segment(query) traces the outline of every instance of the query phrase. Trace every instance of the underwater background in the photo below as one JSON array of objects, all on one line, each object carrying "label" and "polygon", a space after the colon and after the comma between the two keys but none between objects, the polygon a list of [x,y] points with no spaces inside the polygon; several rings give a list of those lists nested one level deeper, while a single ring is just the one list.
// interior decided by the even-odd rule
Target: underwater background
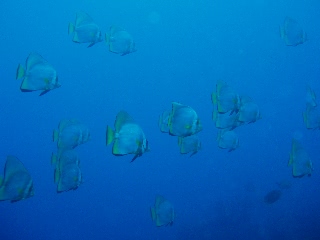
[{"label": "underwater background", "polygon": [[[240,1],[236,0],[191,0],[161,1],[157,0],[83,1],[1,1],[0,68],[1,73],[0,104],[1,116],[0,133],[0,167],[4,166],[7,155],[14,155],[20,159],[33,177],[35,193],[33,197],[14,203],[0,201],[0,240],[47,239],[160,239],[320,239],[319,177],[320,130],[307,130],[303,122],[302,112],[305,108],[306,85],[311,86],[315,93],[320,95],[319,1],[261,0]],[[241,144],[235,151],[229,152],[217,146],[217,130],[212,119],[211,93],[215,91],[217,79],[225,81],[241,94],[249,95],[259,106],[262,117],[259,121],[236,128]],[[52,140],[52,133],[62,119],[77,118],[91,130],[91,140],[77,148],[81,163],[83,182],[77,190],[57,194],[53,178],[53,168],[50,163],[51,154],[56,151],[56,144]],[[137,51],[125,56],[110,53],[105,43],[99,43],[90,48],[85,45],[72,42],[67,30],[79,9],[88,13],[105,33],[114,24],[123,26],[135,39]],[[192,157],[180,154],[176,138],[160,132],[158,125],[159,114],[170,108],[173,100],[193,107],[197,112],[204,128],[199,134],[203,148]],[[114,125],[115,117],[120,110],[126,110],[142,128],[149,142],[150,151],[130,163],[132,156],[114,156],[106,145],[106,125]],[[53,65],[57,71],[61,87],[40,97],[37,92],[23,93],[19,89],[21,82],[14,79],[18,63],[23,63],[31,51],[39,53]],[[293,178],[291,168],[287,166],[293,136],[299,136],[315,167],[311,177]],[[295,47],[286,46],[280,37],[279,28],[287,15],[296,19],[308,34],[308,41]],[[157,194],[161,194],[174,205],[175,215],[173,226],[156,227],[151,218],[150,209]],[[279,200],[269,205],[263,198],[282,181],[291,181],[291,188],[283,190]]]}]

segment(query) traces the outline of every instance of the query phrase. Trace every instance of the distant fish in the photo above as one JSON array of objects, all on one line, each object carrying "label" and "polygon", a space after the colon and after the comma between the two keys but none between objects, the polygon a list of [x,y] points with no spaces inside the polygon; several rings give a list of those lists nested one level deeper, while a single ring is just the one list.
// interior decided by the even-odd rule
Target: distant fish
[{"label": "distant fish", "polygon": [[307,107],[305,111],[303,113],[303,118],[305,125],[307,129],[320,129],[320,114],[319,110],[315,107]]},{"label": "distant fish", "polygon": [[217,138],[218,144],[219,147],[223,149],[228,149],[229,152],[234,150],[239,147],[239,139],[236,133],[232,130],[229,130],[225,129],[223,130],[219,130]]},{"label": "distant fish", "polygon": [[215,123],[215,126],[220,129],[225,129],[232,130],[235,128],[244,124],[243,122],[239,122],[238,120],[238,116],[235,112],[231,114],[232,113],[226,112],[228,113],[219,113],[217,109],[214,109],[213,113],[212,118]]},{"label": "distant fish", "polygon": [[120,55],[123,56],[133,52],[137,51],[133,37],[124,29],[120,27],[116,26],[111,26],[110,28],[110,32],[105,34],[105,40],[109,47],[109,51]]},{"label": "distant fish", "polygon": [[0,201],[10,200],[12,202],[16,202],[33,196],[34,194],[33,181],[29,173],[20,160],[13,156],[8,156],[6,162],[4,172],[4,179],[0,178]]},{"label": "distant fish", "polygon": [[292,146],[290,154],[290,158],[288,164],[288,166],[292,166],[292,173],[293,177],[300,178],[301,178],[306,175],[311,176],[313,169],[313,165],[309,156],[305,149],[303,148],[301,144],[298,140],[293,138],[292,141]]},{"label": "distant fish", "polygon": [[197,133],[201,131],[202,129],[202,125],[198,116],[194,109],[190,107],[176,102],[172,102],[172,110],[169,117],[168,122],[169,132],[171,135],[183,137],[189,136]]},{"label": "distant fish", "polygon": [[314,91],[309,87],[311,86],[307,86],[306,102],[306,104],[307,108],[314,107],[318,106],[317,105],[316,100],[316,95]]},{"label": "distant fish", "polygon": [[185,137],[178,137],[178,144],[180,148],[180,153],[183,154],[191,153],[190,157],[197,153],[201,148],[201,143],[199,138],[197,134],[196,134],[194,135],[193,135]]},{"label": "distant fish", "polygon": [[68,32],[69,34],[73,34],[73,36],[72,41],[78,43],[91,43],[87,46],[90,47],[99,42],[103,41],[103,37],[99,27],[95,24],[92,18],[87,14],[83,12],[77,12],[76,17],[75,24],[71,23],[69,23]]},{"label": "distant fish", "polygon": [[20,63],[16,73],[16,79],[20,79],[23,78],[20,88],[21,91],[24,92],[36,91],[41,90],[40,96],[43,95],[51,90],[55,89],[60,87],[61,85],[58,81],[58,77],[56,71],[43,57],[36,53],[30,53],[26,61],[26,69]]},{"label": "distant fish", "polygon": [[264,196],[264,202],[270,204],[272,204],[279,200],[282,194],[283,193],[279,190],[273,190],[271,191]]},{"label": "distant fish", "polygon": [[162,196],[158,195],[157,194],[154,207],[151,207],[151,215],[152,219],[155,223],[157,227],[172,225],[175,217],[174,210],[174,208],[172,204]]},{"label": "distant fish", "polygon": [[262,118],[261,115],[260,110],[258,106],[255,102],[253,102],[251,98],[244,96],[241,97],[241,102],[239,110],[237,114],[238,116],[238,121],[244,123],[252,123]]},{"label": "distant fish", "polygon": [[237,112],[240,106],[240,98],[238,94],[234,91],[232,87],[229,86],[226,82],[219,80],[218,79],[216,86],[216,92],[212,92],[212,100],[213,104],[217,105],[217,109],[219,113],[225,113],[230,112],[230,114],[234,114],[232,113]]},{"label": "distant fish", "polygon": [[82,176],[80,168],[80,163],[79,158],[75,150],[71,149],[72,150],[64,150],[60,151],[59,155],[53,154],[52,155],[52,159],[51,161],[54,166],[55,164],[54,181],[57,185],[57,192],[59,193],[71,190],[75,190],[79,187],[82,182]]},{"label": "distant fish", "polygon": [[282,25],[280,28],[280,35],[281,37],[284,41],[287,46],[296,46],[300,44],[302,44],[307,41],[307,35],[306,33],[297,21],[289,17],[286,17],[284,21],[283,27]]},{"label": "distant fish", "polygon": [[90,132],[88,128],[77,120],[73,119],[69,120],[61,120],[59,124],[58,130],[54,130],[53,135],[53,141],[57,143],[57,147],[61,150],[70,149],[74,148],[79,145],[85,143],[90,140]]},{"label": "distant fish", "polygon": [[124,111],[120,111],[116,117],[115,126],[115,130],[108,126],[107,125],[107,130],[106,135],[107,139],[106,143],[108,145],[114,142],[112,152],[114,155],[119,156],[130,154],[135,154],[131,162],[135,160],[138,157],[142,156],[145,152],[149,151],[148,142],[144,133],[142,129],[133,119],[128,113]]}]

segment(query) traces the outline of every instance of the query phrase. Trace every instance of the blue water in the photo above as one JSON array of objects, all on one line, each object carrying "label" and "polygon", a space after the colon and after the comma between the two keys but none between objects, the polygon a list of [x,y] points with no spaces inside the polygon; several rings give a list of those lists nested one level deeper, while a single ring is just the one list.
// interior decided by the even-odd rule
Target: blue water
[{"label": "blue water", "polygon": [[[3,0],[0,4],[0,48],[1,52],[0,67],[1,78],[0,99],[1,120],[0,129],[0,167],[4,166],[7,155],[15,155],[22,161],[32,176],[36,196],[16,203],[0,202],[0,240],[103,239],[160,239],[238,239],[320,239],[319,174],[320,132],[305,129],[301,112],[305,109],[305,96],[307,83],[320,97],[319,1],[265,0],[206,0],[200,1],[112,0],[44,1]],[[216,140],[217,131],[211,118],[213,108],[210,97],[218,79],[224,80],[238,92],[251,97],[260,107],[263,118],[255,123],[236,128],[240,141],[240,147],[231,153],[218,148]],[[77,118],[91,129],[92,140],[78,147],[84,183],[76,190],[57,194],[53,179],[53,168],[50,164],[51,153],[56,151],[56,144],[52,142],[52,133],[61,119]],[[122,57],[109,52],[104,42],[87,49],[87,44],[74,44],[67,33],[68,23],[73,22],[78,9],[87,12],[105,33],[113,23],[125,27],[134,37],[138,51]],[[159,113],[171,107],[172,100],[194,107],[201,119],[204,129],[199,135],[202,142],[202,150],[191,158],[178,152],[177,138],[161,133],[157,125]],[[148,139],[151,150],[131,163],[132,156],[117,157],[112,155],[110,146],[105,146],[105,133],[107,124],[113,126],[116,114],[124,109],[141,125]],[[39,97],[37,92],[23,93],[19,89],[21,81],[15,80],[15,72],[19,63],[23,63],[31,51],[38,52],[56,68],[62,87]],[[293,179],[288,163],[292,136],[297,133],[302,136],[301,142],[309,154],[315,169],[311,177]],[[153,205],[156,194],[161,194],[174,205],[176,216],[173,226],[157,228],[151,219],[149,208]],[[308,41],[296,47],[286,47],[279,35],[279,27],[287,15],[296,19],[308,34]],[[292,180],[292,188],[283,191],[281,198],[273,204],[267,204],[262,200],[268,192],[277,188],[276,181]]]}]

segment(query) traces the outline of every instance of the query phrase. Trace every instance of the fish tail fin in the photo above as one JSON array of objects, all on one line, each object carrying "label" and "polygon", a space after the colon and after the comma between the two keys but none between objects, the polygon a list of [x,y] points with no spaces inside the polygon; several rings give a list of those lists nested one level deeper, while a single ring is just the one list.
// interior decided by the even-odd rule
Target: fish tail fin
[{"label": "fish tail fin", "polygon": [[155,221],[156,217],[155,209],[156,208],[152,207],[150,209],[152,220]]},{"label": "fish tail fin", "polygon": [[69,35],[75,32],[75,25],[73,23],[69,23],[68,29],[68,33]]},{"label": "fish tail fin", "polygon": [[111,127],[107,126],[106,137],[106,145],[109,145],[114,139],[114,132]]},{"label": "fish tail fin", "polygon": [[279,26],[279,31],[281,39],[284,39],[285,38],[285,34],[284,29],[283,27]]},{"label": "fish tail fin", "polygon": [[212,119],[214,122],[218,122],[218,115],[217,110],[213,110],[212,115]]},{"label": "fish tail fin", "polygon": [[59,136],[59,132],[56,130],[54,130],[53,133],[53,142],[59,141],[58,140]]},{"label": "fish tail fin", "polygon": [[21,64],[19,64],[16,72],[16,79],[19,79],[24,77],[25,75],[25,70]]},{"label": "fish tail fin", "polygon": [[58,183],[60,178],[60,172],[58,167],[56,167],[54,173],[54,183]]},{"label": "fish tail fin", "polygon": [[214,91],[211,96],[212,102],[212,103],[216,105],[217,103],[217,95]]},{"label": "fish tail fin", "polygon": [[110,35],[106,33],[105,36],[105,40],[106,44],[109,44],[110,42]]},{"label": "fish tail fin", "polygon": [[57,161],[57,155],[54,153],[52,153],[51,161],[51,165],[56,165]]}]

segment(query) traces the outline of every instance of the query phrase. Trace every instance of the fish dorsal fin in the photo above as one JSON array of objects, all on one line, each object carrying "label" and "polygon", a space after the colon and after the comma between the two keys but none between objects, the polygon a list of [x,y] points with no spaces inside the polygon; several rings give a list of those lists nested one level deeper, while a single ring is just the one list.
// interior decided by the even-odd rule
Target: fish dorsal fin
[{"label": "fish dorsal fin", "polygon": [[115,131],[118,132],[119,132],[122,126],[129,123],[135,123],[134,119],[126,112],[125,111],[121,111],[117,114],[115,124]]},{"label": "fish dorsal fin", "polygon": [[226,82],[222,81],[223,80],[218,80],[216,84],[216,98],[219,98],[220,94],[221,91],[224,86],[227,86]]},{"label": "fish dorsal fin", "polygon": [[80,11],[78,13],[77,11],[76,17],[75,26],[78,27],[82,25],[85,25],[93,23],[93,20],[87,13]]},{"label": "fish dorsal fin", "polygon": [[114,25],[110,27],[110,35],[112,36],[118,32],[125,31],[125,29],[121,27]]},{"label": "fish dorsal fin", "polygon": [[30,53],[26,61],[26,66],[27,70],[31,69],[32,68],[36,65],[39,64],[47,64],[47,61],[40,55],[37,53],[33,52],[31,53]]},{"label": "fish dorsal fin", "polygon": [[27,172],[26,168],[24,166],[21,161],[17,158],[9,155],[7,158],[5,166],[4,174],[5,176],[4,181],[7,182],[11,177],[13,175],[17,172]]},{"label": "fish dorsal fin", "polygon": [[183,108],[188,107],[188,106],[183,105],[177,102],[172,102],[172,110],[171,117],[170,116],[169,119],[168,123],[171,125],[171,121],[172,119],[170,118],[173,116],[175,116],[176,112]]},{"label": "fish dorsal fin", "polygon": [[76,124],[80,123],[78,120],[74,119],[68,119],[70,120],[66,119],[64,119],[60,121],[59,126],[59,130],[62,131],[65,127]]},{"label": "fish dorsal fin", "polygon": [[248,96],[242,96],[240,97],[241,101],[240,99],[242,105],[243,105],[247,103],[252,102],[254,101]]},{"label": "fish dorsal fin", "polygon": [[155,202],[155,206],[156,208],[159,207],[162,203],[166,201],[166,200],[163,196],[159,195],[157,195],[156,198]]}]

